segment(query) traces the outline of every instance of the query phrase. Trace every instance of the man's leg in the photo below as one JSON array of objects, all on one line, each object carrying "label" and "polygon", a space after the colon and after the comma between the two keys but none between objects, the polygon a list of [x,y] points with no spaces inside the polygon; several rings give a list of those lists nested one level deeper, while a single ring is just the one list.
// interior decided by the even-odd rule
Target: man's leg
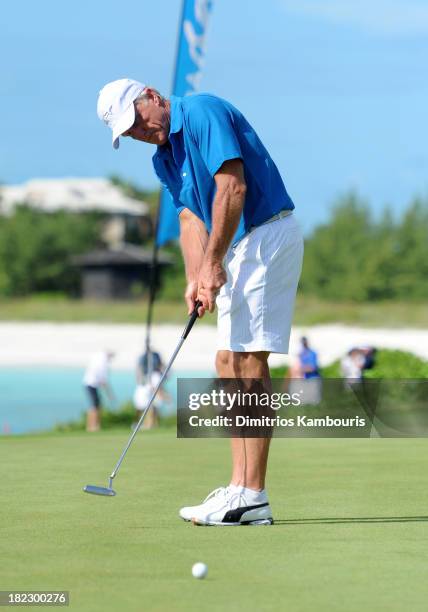
[{"label": "man's leg", "polygon": [[[231,438],[232,460],[232,475],[230,484],[260,491],[264,489],[270,441],[270,438]],[[270,390],[270,375],[267,361],[270,352],[254,352],[250,353],[225,351],[217,352],[216,365],[219,378],[263,379],[265,389]]]},{"label": "man's leg", "polygon": [[98,391],[95,387],[88,386],[86,387],[91,403],[91,408],[87,411],[86,426],[86,431],[91,432],[99,431],[101,422],[100,407],[100,399]]},{"label": "man's leg", "polygon": [[[233,468],[231,481],[229,486],[216,488],[200,505],[183,507],[180,511],[181,518],[199,525],[269,525],[273,523],[272,514],[267,495],[264,489],[270,438],[231,438]],[[269,352],[237,353],[229,351],[218,351],[216,362],[219,378],[250,379],[252,383],[250,387],[252,393],[254,388],[253,379],[262,380],[264,389],[270,392],[270,379],[267,361]]]},{"label": "man's leg", "polygon": [[95,407],[93,407],[88,410],[87,415],[87,422],[86,431],[90,432],[100,431],[100,410]]}]

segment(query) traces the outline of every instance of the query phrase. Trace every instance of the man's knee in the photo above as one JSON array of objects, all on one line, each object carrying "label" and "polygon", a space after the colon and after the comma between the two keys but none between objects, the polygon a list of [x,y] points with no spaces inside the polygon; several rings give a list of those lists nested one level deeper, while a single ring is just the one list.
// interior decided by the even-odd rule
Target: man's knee
[{"label": "man's knee", "polygon": [[240,378],[254,378],[258,377],[263,378],[266,372],[269,354],[269,352],[261,351],[254,352],[235,352],[231,353],[231,366],[233,371],[233,375]]},{"label": "man's knee", "polygon": [[216,369],[219,376],[225,378],[243,378],[247,377],[250,378],[265,377],[268,366],[268,362],[269,352],[264,351],[250,352],[233,352],[225,350],[219,350],[216,356]]}]

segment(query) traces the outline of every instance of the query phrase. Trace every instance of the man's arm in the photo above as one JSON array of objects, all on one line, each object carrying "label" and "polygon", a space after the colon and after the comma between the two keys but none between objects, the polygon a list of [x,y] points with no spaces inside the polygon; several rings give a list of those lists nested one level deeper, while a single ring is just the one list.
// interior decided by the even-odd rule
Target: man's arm
[{"label": "man's arm", "polygon": [[103,382],[101,386],[102,386],[109,399],[112,403],[116,401],[116,398],[112,387],[110,383],[107,380]]},{"label": "man's arm", "polygon": [[[203,222],[193,213],[189,209],[185,208],[179,215],[180,227],[180,238],[181,248],[185,265],[187,284],[185,294],[185,300],[187,304],[189,315],[193,311],[197,296],[198,284],[198,280],[208,242],[208,234]],[[200,315],[204,314],[200,310]]]},{"label": "man's arm", "polygon": [[237,229],[243,208],[246,194],[246,185],[244,175],[243,163],[239,158],[225,161],[214,177],[217,189],[213,204],[212,230],[205,251],[198,277],[197,297],[203,304],[204,310],[214,311],[216,297],[221,287],[225,284],[227,277],[223,267],[223,259]]}]

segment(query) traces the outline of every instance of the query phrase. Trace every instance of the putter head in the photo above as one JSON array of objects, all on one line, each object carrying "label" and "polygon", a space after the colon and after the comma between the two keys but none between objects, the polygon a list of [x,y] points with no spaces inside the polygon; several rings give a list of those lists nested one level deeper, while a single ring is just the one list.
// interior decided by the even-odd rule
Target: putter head
[{"label": "putter head", "polygon": [[107,487],[102,487],[91,485],[86,485],[83,490],[87,493],[95,495],[108,496],[115,496],[116,492],[111,488]]}]

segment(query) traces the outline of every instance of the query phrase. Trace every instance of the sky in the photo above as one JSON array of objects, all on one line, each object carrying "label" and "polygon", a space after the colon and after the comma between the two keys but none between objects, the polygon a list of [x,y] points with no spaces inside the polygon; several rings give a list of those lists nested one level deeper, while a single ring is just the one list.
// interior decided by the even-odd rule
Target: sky
[{"label": "sky", "polygon": [[[228,99],[243,112],[255,128],[279,168],[306,233],[327,219],[332,205],[343,194],[355,189],[378,215],[387,205],[398,215],[416,195],[428,196],[428,79],[428,0],[229,0],[214,0],[201,89]],[[96,100],[99,89],[111,79],[131,77],[156,87],[168,96],[172,82],[181,0],[146,1],[75,0],[72,4],[50,0],[18,0],[2,5],[3,26],[0,47],[2,134],[0,138],[0,183],[17,184],[33,178],[100,177],[119,175],[145,189],[158,186],[151,163],[154,147],[124,139],[118,152],[112,149],[110,131],[96,117]]]}]

